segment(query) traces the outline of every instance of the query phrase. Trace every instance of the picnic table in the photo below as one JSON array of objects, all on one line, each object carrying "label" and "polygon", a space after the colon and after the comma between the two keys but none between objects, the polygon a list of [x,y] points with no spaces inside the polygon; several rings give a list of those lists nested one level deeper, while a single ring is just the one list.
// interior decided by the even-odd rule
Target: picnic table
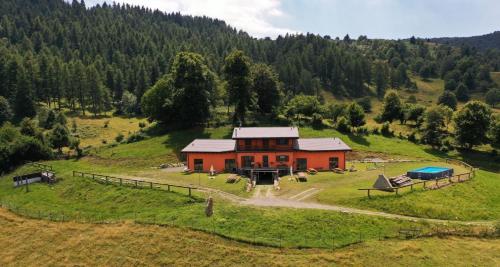
[{"label": "picnic table", "polygon": [[240,178],[237,174],[232,174],[228,176],[226,180],[226,183],[235,183],[239,182]]},{"label": "picnic table", "polygon": [[298,182],[305,182],[307,181],[307,177],[306,173],[302,172],[298,172],[296,178]]}]

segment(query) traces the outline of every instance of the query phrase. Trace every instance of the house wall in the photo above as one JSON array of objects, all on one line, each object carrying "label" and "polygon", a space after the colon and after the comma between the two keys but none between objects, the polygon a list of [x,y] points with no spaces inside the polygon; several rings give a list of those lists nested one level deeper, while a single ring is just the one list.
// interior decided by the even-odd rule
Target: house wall
[{"label": "house wall", "polygon": [[317,151],[313,152],[301,151],[295,151],[294,154],[294,169],[296,169],[296,160],[299,158],[307,158],[307,168],[313,168],[319,170],[329,170],[329,158],[334,157],[339,157],[339,168],[344,170],[346,166],[345,163],[345,151],[327,151],[323,152]]},{"label": "house wall", "polygon": [[224,171],[225,167],[225,159],[236,159],[236,153],[232,152],[218,153],[202,153],[195,152],[191,153],[187,153],[187,164],[189,169],[194,170],[194,159],[203,159],[203,171],[208,172],[213,164],[214,169],[218,172]]},{"label": "house wall", "polygon": [[[254,156],[254,162],[259,167],[263,167],[263,156],[267,155],[269,159],[269,167],[274,168],[280,165],[293,166],[294,171],[297,167],[296,160],[299,158],[307,158],[307,168],[314,168],[318,170],[329,170],[329,159],[332,157],[339,157],[339,169],[346,169],[345,158],[345,151],[332,151],[318,152],[296,151],[275,151],[271,152],[236,152],[214,153],[188,153],[187,158],[188,168],[194,171],[194,159],[203,159],[203,171],[208,172],[213,164],[214,169],[219,172],[224,171],[225,167],[225,159],[235,159],[238,168],[242,168],[242,156]],[[279,162],[275,159],[279,155],[285,155],[289,158],[287,162]]]}]

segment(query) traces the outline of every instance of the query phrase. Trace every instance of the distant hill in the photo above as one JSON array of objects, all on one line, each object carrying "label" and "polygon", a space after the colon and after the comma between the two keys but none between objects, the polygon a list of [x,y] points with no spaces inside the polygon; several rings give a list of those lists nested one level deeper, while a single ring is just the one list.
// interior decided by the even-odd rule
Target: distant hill
[{"label": "distant hill", "polygon": [[478,36],[466,37],[452,37],[434,38],[430,39],[430,41],[438,43],[451,45],[456,46],[467,45],[473,47],[475,47],[480,50],[486,50],[495,48],[500,50],[500,31],[495,31],[495,32],[483,35]]}]

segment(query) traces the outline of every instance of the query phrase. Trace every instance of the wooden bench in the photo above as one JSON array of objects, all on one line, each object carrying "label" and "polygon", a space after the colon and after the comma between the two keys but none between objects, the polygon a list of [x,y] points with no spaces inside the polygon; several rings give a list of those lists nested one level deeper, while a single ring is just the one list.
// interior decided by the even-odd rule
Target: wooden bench
[{"label": "wooden bench", "polygon": [[314,175],[318,173],[318,171],[317,170],[313,168],[309,168],[308,170],[307,168],[307,173],[311,175]]}]

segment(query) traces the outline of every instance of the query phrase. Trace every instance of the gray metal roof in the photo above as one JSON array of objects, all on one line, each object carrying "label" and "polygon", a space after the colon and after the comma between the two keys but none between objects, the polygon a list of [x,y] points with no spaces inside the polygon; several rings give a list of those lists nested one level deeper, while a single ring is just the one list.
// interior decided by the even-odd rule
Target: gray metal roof
[{"label": "gray metal roof", "polygon": [[238,127],[234,128],[232,138],[235,139],[262,138],[299,138],[299,132],[297,127]]},{"label": "gray metal roof", "polygon": [[213,152],[211,153],[220,152],[230,152],[235,151],[236,140],[227,139],[195,139],[180,152]]},{"label": "gray metal roof", "polygon": [[339,138],[303,138],[297,139],[294,143],[294,147],[296,150],[309,151],[351,151],[352,149]]}]

